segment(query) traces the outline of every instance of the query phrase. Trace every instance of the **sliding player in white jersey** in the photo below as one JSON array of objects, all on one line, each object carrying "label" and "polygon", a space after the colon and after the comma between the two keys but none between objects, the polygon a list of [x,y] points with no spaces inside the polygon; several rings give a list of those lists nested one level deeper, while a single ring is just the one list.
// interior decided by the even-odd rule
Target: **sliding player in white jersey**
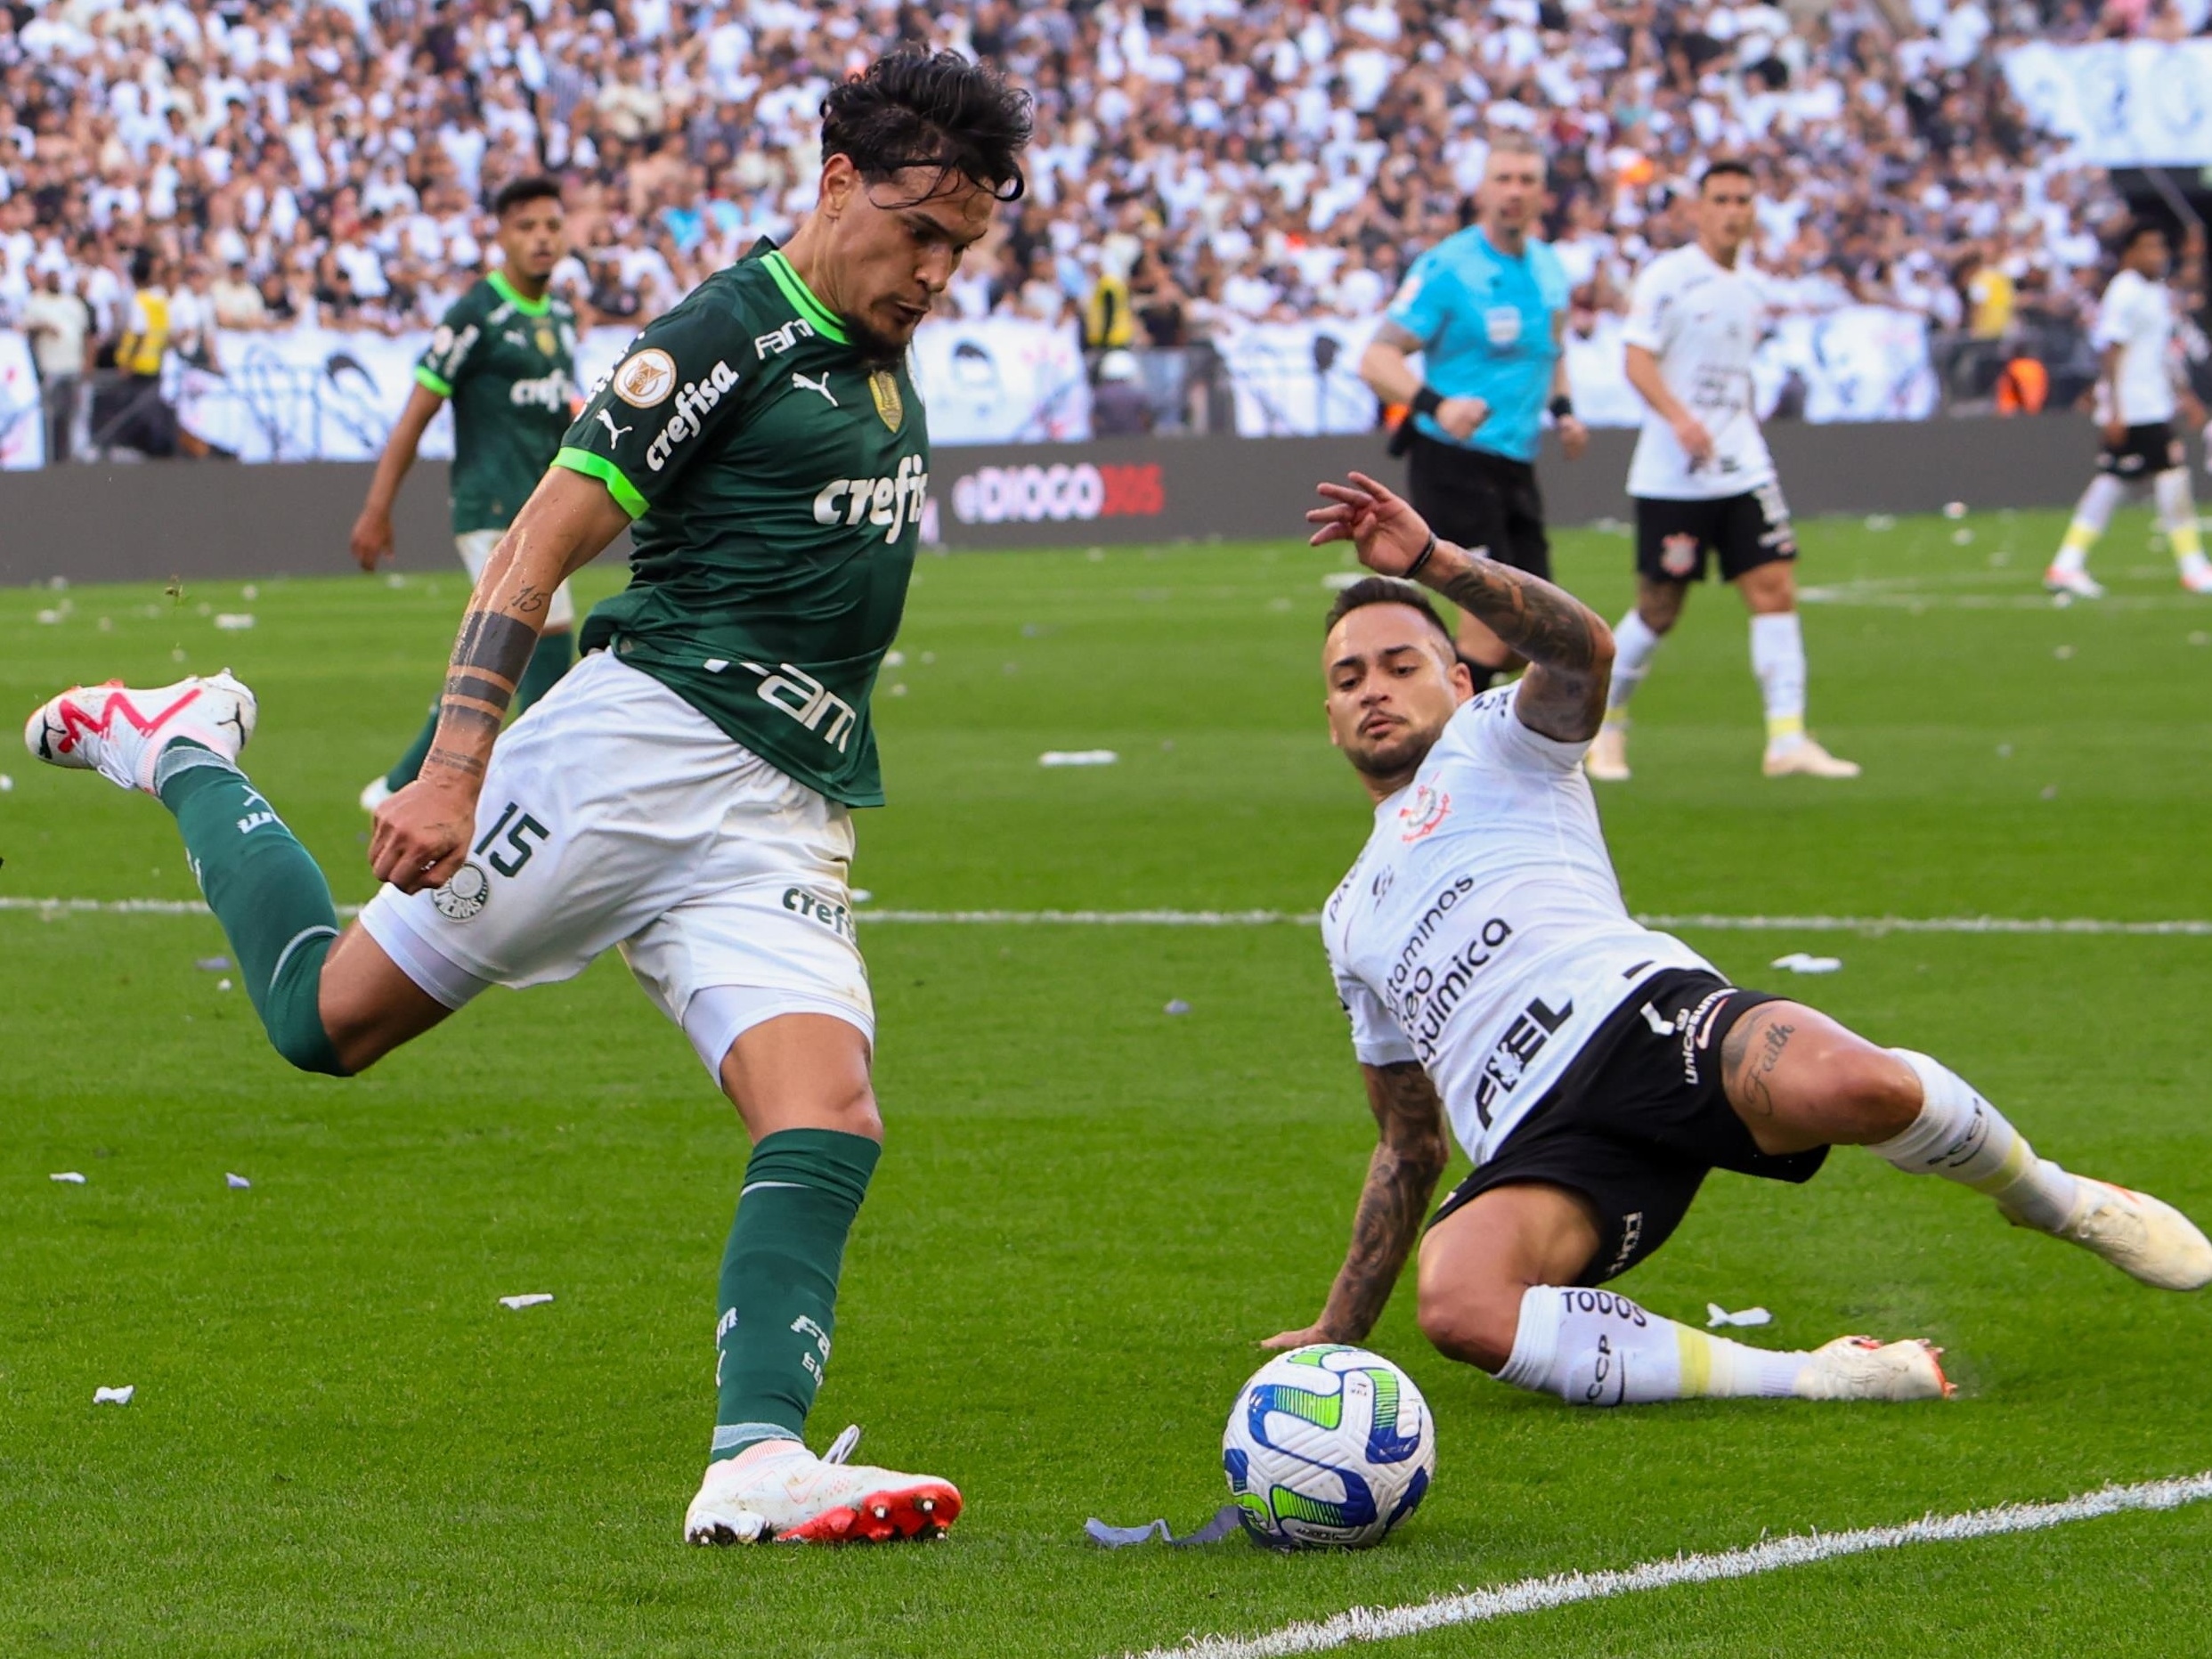
[{"label": "sliding player in white jersey", "polygon": [[2094,409],[2102,440],[2096,475],[2082,495],[2043,584],[2061,599],[2102,598],[2104,588],[2086,573],[2087,557],[2131,485],[2147,478],[2184,587],[2194,593],[2212,593],[2212,565],[2202,549],[2184,445],[2172,423],[2184,403],[2200,424],[2205,411],[2183,385],[2174,347],[2175,319],[2172,296],[2165,282],[2170,258],[2166,230],[2155,223],[2136,222],[2125,234],[2118,269],[2103,294],[2091,337],[2102,354]]},{"label": "sliding player in white jersey", "polygon": [[[1679,1224],[1710,1167],[1802,1183],[1834,1144],[1862,1144],[1905,1172],[1935,1174],[1982,1191],[2013,1222],[2079,1243],[2144,1282],[2180,1290],[2212,1282],[2212,1242],[2171,1207],[2040,1160],[2018,1132],[1965,1082],[1927,1054],[1876,1047],[1809,1006],[1736,988],[1681,941],[1640,926],[1626,913],[1580,760],[1601,718],[1613,646],[1602,621],[1557,587],[1439,541],[1405,502],[1357,473],[1347,485],[1322,484],[1314,543],[1349,540],[1376,576],[1350,587],[1335,602],[1324,655],[1330,730],[1375,802],[1374,834],[1324,911],[1323,935],[1381,1135],[1357,1209],[1351,1248],[1315,1325],[1271,1338],[1269,1346],[1363,1340],[1389,1297],[1448,1157],[1445,1121],[1477,1167],[1430,1221],[1419,1261],[1419,1322],[1442,1353],[1574,1403],[1614,1405],[1704,1395],[1914,1400],[1949,1392],[1930,1346],[1848,1337],[1799,1353],[1756,1349],[1672,1322],[1598,1286],[1651,1255]],[[1518,683],[1476,695],[1436,614],[1410,575],[1480,619],[1531,664]]]},{"label": "sliding player in white jersey", "polygon": [[1704,578],[1709,556],[1717,554],[1722,578],[1736,586],[1749,610],[1751,659],[1764,699],[1767,735],[1763,769],[1768,776],[1857,777],[1860,768],[1834,756],[1805,732],[1806,663],[1793,574],[1796,547],[1786,505],[1753,405],[1752,357],[1766,326],[1766,304],[1740,256],[1754,224],[1753,176],[1747,163],[1719,159],[1704,169],[1696,204],[1696,240],[1653,260],[1634,282],[1626,329],[1628,378],[1648,406],[1628,477],[1637,525],[1637,600],[1615,630],[1617,652],[1604,727],[1590,752],[1588,769],[1593,779],[1626,780],[1627,705],[1684,605],[1690,582]]}]

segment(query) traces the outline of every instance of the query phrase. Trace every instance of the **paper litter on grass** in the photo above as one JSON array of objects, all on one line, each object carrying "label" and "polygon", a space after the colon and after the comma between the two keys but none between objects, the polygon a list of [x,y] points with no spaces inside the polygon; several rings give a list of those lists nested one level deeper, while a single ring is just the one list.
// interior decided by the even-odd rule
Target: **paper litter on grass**
[{"label": "paper litter on grass", "polygon": [[256,618],[252,614],[225,613],[216,614],[214,619],[214,624],[217,630],[226,631],[240,631],[252,629],[256,624]]},{"label": "paper litter on grass", "polygon": [[1773,1316],[1766,1308],[1756,1306],[1737,1312],[1729,1312],[1718,1304],[1708,1302],[1707,1329],[1728,1327],[1758,1327],[1771,1323]]},{"label": "paper litter on grass", "polygon": [[1175,998],[1166,1004],[1162,1012],[1170,1016],[1179,1016],[1191,1012],[1191,1004],[1183,999]]},{"label": "paper litter on grass", "polygon": [[1799,974],[1823,974],[1839,972],[1843,964],[1841,958],[1818,956],[1800,951],[1789,954],[1773,960],[1771,967]]},{"label": "paper litter on grass", "polygon": [[54,1173],[50,1175],[50,1180],[53,1182],[74,1184],[87,1184],[87,1177],[80,1172],[69,1171]]},{"label": "paper litter on grass", "polygon": [[500,1304],[508,1308],[517,1310],[555,1301],[555,1296],[551,1293],[526,1293],[499,1297]]},{"label": "paper litter on grass", "polygon": [[1092,767],[1115,764],[1119,758],[1115,751],[1100,749],[1071,752],[1048,751],[1040,755],[1039,765],[1045,767]]},{"label": "paper litter on grass", "polygon": [[134,1384],[118,1387],[96,1387],[93,1403],[112,1403],[121,1405],[129,1403],[134,1394]]},{"label": "paper litter on grass", "polygon": [[1124,1548],[1146,1543],[1156,1539],[1176,1548],[1215,1543],[1232,1535],[1241,1529],[1240,1510],[1234,1503],[1223,1506],[1201,1528],[1178,1538],[1163,1517],[1140,1526],[1114,1526],[1094,1517],[1086,1520],[1086,1533],[1094,1542],[1106,1548]]},{"label": "paper litter on grass", "polygon": [[250,1189],[251,1183],[248,1177],[234,1173],[226,1173],[225,1177],[226,1186],[234,1190]]}]

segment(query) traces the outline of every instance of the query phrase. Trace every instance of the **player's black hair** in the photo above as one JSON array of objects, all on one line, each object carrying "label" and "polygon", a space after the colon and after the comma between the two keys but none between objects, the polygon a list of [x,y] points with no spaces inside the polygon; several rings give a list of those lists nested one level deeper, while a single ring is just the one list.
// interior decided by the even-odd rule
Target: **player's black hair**
[{"label": "player's black hair", "polygon": [[1027,190],[1019,159],[1033,134],[1033,107],[1029,94],[1009,85],[996,69],[955,54],[908,45],[872,61],[864,73],[834,86],[822,103],[822,157],[847,156],[867,183],[882,183],[908,167],[934,168],[935,177],[917,199],[929,199],[962,177],[1004,202],[1019,199]]},{"label": "player's black hair", "polygon": [[2171,242],[2168,228],[2165,222],[2153,217],[2137,217],[2130,220],[2124,227],[2116,247],[2117,254],[2125,258],[2145,236],[2156,235]]},{"label": "player's black hair", "polygon": [[560,200],[563,193],[560,182],[548,175],[540,175],[523,177],[509,182],[498,191],[491,204],[494,216],[502,219],[511,209],[541,199]]},{"label": "player's black hair", "polygon": [[1712,159],[1704,167],[1699,176],[1698,189],[1701,195],[1707,182],[1720,176],[1739,176],[1756,183],[1755,171],[1748,160],[1738,157],[1728,156]]},{"label": "player's black hair", "polygon": [[1328,609],[1324,631],[1325,635],[1350,613],[1368,606],[1388,604],[1407,606],[1419,612],[1450,646],[1454,637],[1436,612],[1425,590],[1411,581],[1386,575],[1368,575],[1342,590]]}]

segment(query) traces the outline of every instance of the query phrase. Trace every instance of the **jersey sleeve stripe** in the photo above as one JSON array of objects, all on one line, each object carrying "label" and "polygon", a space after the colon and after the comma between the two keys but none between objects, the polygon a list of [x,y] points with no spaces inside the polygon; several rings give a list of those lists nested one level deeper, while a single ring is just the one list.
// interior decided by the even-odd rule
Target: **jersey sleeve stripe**
[{"label": "jersey sleeve stripe", "polygon": [[573,447],[562,447],[556,455],[552,464],[596,479],[603,484],[615,501],[633,519],[642,516],[649,506],[644,497],[611,461],[590,451]]},{"label": "jersey sleeve stripe", "polygon": [[425,388],[442,397],[451,397],[452,394],[452,386],[426,366],[419,365],[414,371],[415,380]]},{"label": "jersey sleeve stripe", "polygon": [[763,257],[763,261],[785,297],[817,331],[839,344],[850,344],[849,339],[839,320],[820,304],[781,253],[772,250]]}]

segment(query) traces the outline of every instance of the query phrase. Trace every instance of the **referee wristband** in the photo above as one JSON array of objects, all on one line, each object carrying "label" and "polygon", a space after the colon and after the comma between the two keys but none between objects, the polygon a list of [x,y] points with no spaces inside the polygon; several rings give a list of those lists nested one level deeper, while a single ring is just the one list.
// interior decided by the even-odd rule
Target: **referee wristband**
[{"label": "referee wristband", "polygon": [[1556,420],[1562,420],[1574,416],[1574,405],[1571,398],[1564,394],[1553,398],[1548,406],[1550,416]]},{"label": "referee wristband", "polygon": [[1443,401],[1443,396],[1429,385],[1422,384],[1411,401],[1411,408],[1415,415],[1433,418]]},{"label": "referee wristband", "polygon": [[1403,579],[1409,581],[1415,580],[1435,553],[1438,545],[1438,539],[1433,530],[1429,534],[1424,547],[1404,573]]}]

